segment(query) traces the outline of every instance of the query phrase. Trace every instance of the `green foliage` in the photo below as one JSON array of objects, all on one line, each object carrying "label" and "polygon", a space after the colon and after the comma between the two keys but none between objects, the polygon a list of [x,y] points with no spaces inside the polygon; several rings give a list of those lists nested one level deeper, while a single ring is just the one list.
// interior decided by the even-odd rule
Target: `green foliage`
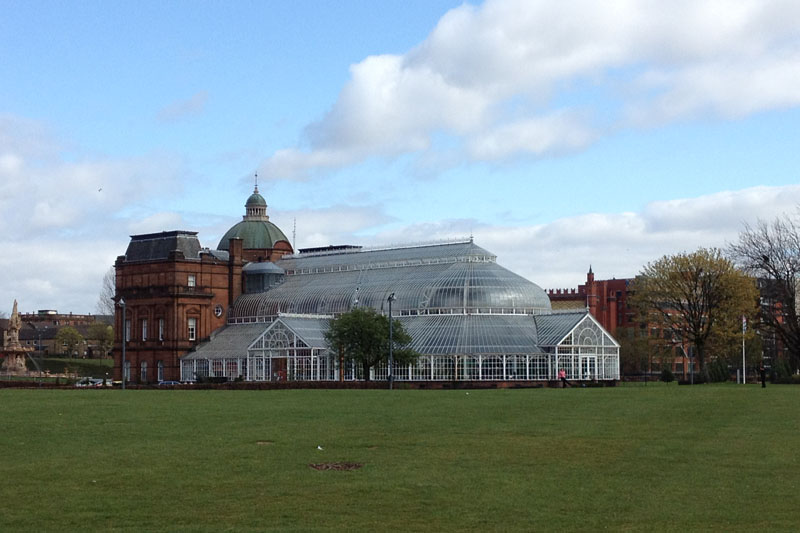
[{"label": "green foliage", "polygon": [[[707,354],[711,348],[719,349],[728,347],[741,342],[741,317],[746,316],[751,323],[756,315],[759,295],[754,280],[739,272],[730,261],[722,256],[720,250],[700,248],[695,252],[666,256],[646,266],[634,282],[631,303],[638,311],[641,320],[660,331],[663,343],[693,345],[701,373],[706,374]],[[754,336],[753,327],[747,335]]]},{"label": "green foliage", "polygon": [[[797,485],[796,458],[797,425],[793,423],[800,400],[800,387],[713,385],[698,387],[677,386],[469,391],[311,391],[77,390],[61,391],[0,389],[0,403],[7,406],[1,417],[0,531],[466,531],[701,531],[796,531],[799,512],[791,502]],[[314,471],[309,463],[356,462],[365,465],[359,471]],[[198,446],[198,427],[205,443]]]},{"label": "green foliage", "polygon": [[[389,319],[371,308],[359,307],[343,314],[331,321],[329,328],[325,335],[326,340],[330,348],[336,353],[342,353],[345,361],[352,361],[361,366],[365,380],[369,380],[369,370],[376,365],[388,360],[389,348]],[[399,321],[394,320],[392,329],[393,343],[393,358],[397,364],[409,363],[419,355],[408,347],[412,340]]]},{"label": "green foliage", "polygon": [[102,356],[106,356],[113,346],[114,340],[114,331],[112,326],[98,322],[90,326],[88,330],[88,335],[90,340],[96,342],[102,352]]},{"label": "green foliage", "polygon": [[731,375],[729,366],[727,362],[724,358],[714,358],[709,365],[708,370],[708,379],[712,382],[725,382],[730,381],[730,375]]},{"label": "green foliage", "polygon": [[84,338],[74,327],[66,326],[59,329],[55,338],[57,346],[56,347],[57,349],[62,348],[62,353],[70,357],[76,352],[76,350],[84,340]]},{"label": "green foliage", "polygon": [[659,378],[661,382],[669,383],[673,382],[675,379],[675,377],[672,371],[668,368],[664,368],[661,372],[660,378]]}]

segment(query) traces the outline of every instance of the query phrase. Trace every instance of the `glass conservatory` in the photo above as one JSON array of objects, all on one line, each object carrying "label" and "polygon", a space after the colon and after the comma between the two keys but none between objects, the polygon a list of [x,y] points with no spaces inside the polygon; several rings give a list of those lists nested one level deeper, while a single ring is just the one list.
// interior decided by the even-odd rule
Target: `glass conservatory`
[{"label": "glass conservatory", "polygon": [[[454,243],[371,250],[356,248],[290,256],[277,262],[269,275],[282,275],[268,283],[248,283],[244,286],[260,288],[242,295],[230,310],[228,325],[181,360],[182,380],[189,381],[210,377],[256,381],[319,381],[364,379],[361,368],[345,362],[341,369],[338,358],[326,345],[324,334],[331,318],[356,306],[368,306],[388,315],[389,296],[393,294],[392,315],[412,337],[412,348],[422,355],[411,365],[394,365],[392,374],[396,381],[533,381],[556,380],[559,369],[564,369],[569,380],[619,380],[619,345],[587,311],[553,313],[546,293],[533,283],[496,264],[494,256],[469,240]],[[387,380],[386,365],[371,369],[370,380]]]}]

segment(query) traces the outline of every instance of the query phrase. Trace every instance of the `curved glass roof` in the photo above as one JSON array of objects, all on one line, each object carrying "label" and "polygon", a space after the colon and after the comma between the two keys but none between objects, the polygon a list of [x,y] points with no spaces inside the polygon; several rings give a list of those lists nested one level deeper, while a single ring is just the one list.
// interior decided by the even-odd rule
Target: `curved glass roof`
[{"label": "curved glass roof", "polygon": [[545,292],[537,285],[497,264],[494,255],[469,240],[455,243],[409,247],[292,255],[276,262],[287,274],[284,282],[265,292],[243,295],[234,304],[230,317],[232,322],[274,316],[279,313],[334,314],[348,311],[356,304],[387,311],[389,294],[394,293],[393,312],[395,316],[463,313],[488,314],[542,314],[551,312],[550,302]]}]

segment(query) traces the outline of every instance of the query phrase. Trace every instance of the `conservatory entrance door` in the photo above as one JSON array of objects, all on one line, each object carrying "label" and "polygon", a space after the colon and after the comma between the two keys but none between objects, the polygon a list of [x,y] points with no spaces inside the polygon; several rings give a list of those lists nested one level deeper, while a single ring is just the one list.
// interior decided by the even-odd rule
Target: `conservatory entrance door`
[{"label": "conservatory entrance door", "polygon": [[590,379],[597,379],[597,357],[593,355],[591,356],[580,356],[580,372],[579,379],[589,380]]},{"label": "conservatory entrance door", "polygon": [[286,381],[287,377],[287,358],[271,358],[271,381]]}]

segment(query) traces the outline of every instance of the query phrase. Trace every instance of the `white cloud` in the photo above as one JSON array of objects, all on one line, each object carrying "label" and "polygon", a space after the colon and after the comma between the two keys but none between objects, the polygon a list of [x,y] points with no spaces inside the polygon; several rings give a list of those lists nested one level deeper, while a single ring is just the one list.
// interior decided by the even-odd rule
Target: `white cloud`
[{"label": "white cloud", "polygon": [[430,221],[384,231],[373,231],[370,236],[341,241],[330,239],[323,229],[317,243],[344,242],[366,245],[408,244],[412,242],[460,239],[473,235],[476,243],[497,255],[499,263],[545,288],[573,288],[585,280],[585,274],[591,264],[599,278],[622,278],[635,276],[645,264],[664,255],[706,247],[722,247],[736,239],[745,222],[751,223],[760,218],[768,220],[781,213],[792,213],[800,203],[800,186],[757,187],[736,191],[729,191],[693,198],[651,203],[639,212],[613,213],[609,214],[593,213],[558,219],[545,224],[530,226],[494,226],[480,223],[470,219]]},{"label": "white cloud", "polygon": [[[373,157],[393,157],[408,153],[436,161],[434,136],[444,134],[461,141],[464,159],[495,161],[524,154],[540,156],[583,148],[594,140],[623,126],[651,126],[698,116],[733,118],[768,110],[800,105],[800,3],[780,0],[690,1],[632,0],[610,3],[581,0],[562,2],[522,0],[490,0],[478,7],[465,4],[445,14],[425,41],[403,55],[370,56],[351,67],[351,77],[329,112],[318,122],[308,125],[304,145],[280,150],[263,162],[262,173],[269,178],[306,179],[320,171],[340,168]],[[569,104],[571,94],[593,92],[590,103]],[[568,104],[555,101],[555,95]]]},{"label": "white cloud", "polygon": [[[16,298],[25,310],[54,307],[75,312],[93,312],[102,277],[118,255],[123,254],[127,245],[127,236],[137,229],[169,222],[170,215],[160,214],[141,220],[140,213],[150,211],[145,205],[158,196],[180,192],[181,164],[174,158],[161,154],[117,160],[84,156],[70,145],[70,150],[42,124],[17,117],[1,116],[0,121],[0,229],[0,270],[4,274],[0,286],[0,311]],[[131,219],[125,214],[133,212]]]}]

